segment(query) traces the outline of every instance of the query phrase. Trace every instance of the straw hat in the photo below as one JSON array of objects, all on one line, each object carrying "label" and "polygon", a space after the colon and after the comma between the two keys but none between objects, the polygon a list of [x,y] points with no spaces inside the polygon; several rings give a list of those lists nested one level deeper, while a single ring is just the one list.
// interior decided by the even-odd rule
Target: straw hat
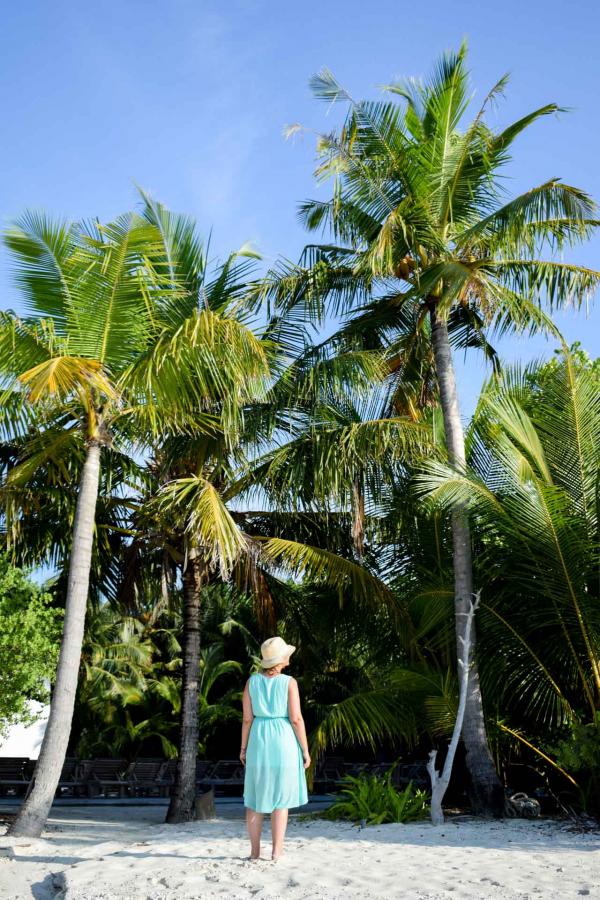
[{"label": "straw hat", "polygon": [[295,651],[296,647],[292,645],[288,645],[282,638],[277,636],[268,639],[263,642],[261,646],[261,651],[262,659],[260,663],[261,667],[266,668],[272,667],[285,660]]}]

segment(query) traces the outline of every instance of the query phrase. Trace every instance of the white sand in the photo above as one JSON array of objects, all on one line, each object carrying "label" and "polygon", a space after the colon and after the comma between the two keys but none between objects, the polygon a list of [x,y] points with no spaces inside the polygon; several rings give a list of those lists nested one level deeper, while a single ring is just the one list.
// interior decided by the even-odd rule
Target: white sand
[{"label": "white sand", "polygon": [[244,858],[250,852],[240,809],[212,821],[175,827],[159,824],[165,812],[159,808],[83,807],[55,809],[43,840],[0,837],[0,866],[0,896],[5,900],[64,898],[82,900],[197,898],[321,900],[376,900],[382,898],[433,900],[437,898],[537,898],[551,900],[583,896],[600,899],[600,838],[596,835],[577,835],[552,822],[455,820],[435,830],[430,824],[387,825],[359,830],[352,825],[290,818],[284,856],[274,864],[270,860],[269,822],[266,816],[262,860],[253,863]]}]

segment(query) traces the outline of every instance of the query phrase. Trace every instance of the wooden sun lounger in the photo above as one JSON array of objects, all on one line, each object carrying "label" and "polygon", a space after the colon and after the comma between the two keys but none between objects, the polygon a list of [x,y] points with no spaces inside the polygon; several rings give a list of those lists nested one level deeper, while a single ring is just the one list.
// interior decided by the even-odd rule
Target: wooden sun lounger
[{"label": "wooden sun lounger", "polygon": [[428,787],[430,783],[426,761],[415,761],[414,763],[404,764],[399,764],[394,770],[392,774],[392,783],[397,786],[405,786],[412,781],[413,787],[420,788]]},{"label": "wooden sun lounger", "polygon": [[396,765],[394,762],[377,763],[370,767],[369,771],[380,776],[387,774],[392,768],[391,779],[391,783],[397,787],[405,787],[408,783],[412,782],[415,788],[423,788],[429,786],[429,778],[426,766],[426,761],[416,761],[412,763],[400,763]]},{"label": "wooden sun lounger", "polygon": [[242,787],[244,783],[244,767],[239,760],[219,760],[209,772],[201,780],[202,786],[219,790],[223,790],[227,788],[233,788]]},{"label": "wooden sun lounger", "polygon": [[[175,783],[178,763],[178,759],[173,758],[163,762],[163,767],[157,779],[158,782],[164,791],[164,796],[169,796]],[[197,792],[204,792],[211,787],[209,777],[212,770],[215,766],[215,762],[211,760],[198,760],[196,766],[196,773],[195,780]]]},{"label": "wooden sun lounger", "polygon": [[345,771],[345,761],[343,757],[335,756],[331,756],[323,759],[320,769],[320,774],[325,780],[338,781],[342,778]]},{"label": "wooden sun lounger", "polygon": [[168,796],[168,783],[161,777],[167,763],[162,759],[138,758],[132,765],[127,773],[127,781],[130,794],[135,797],[144,796]]},{"label": "wooden sun lounger", "polygon": [[394,766],[394,762],[378,762],[380,763],[375,763],[369,766],[369,772],[378,776],[382,776],[388,773],[390,769]]},{"label": "wooden sun lounger", "polygon": [[86,778],[88,769],[88,765],[76,758],[66,758],[61,773],[55,797],[78,797],[87,794],[87,787]]},{"label": "wooden sun lounger", "polygon": [[210,772],[209,777],[211,781],[218,782],[228,783],[235,779],[239,780],[240,775],[243,775],[244,768],[239,760],[218,760]]},{"label": "wooden sun lounger", "polygon": [[356,776],[369,769],[369,764],[364,762],[344,762],[341,772],[342,775],[346,776],[347,775]]},{"label": "wooden sun lounger", "polygon": [[178,761],[176,758],[172,758],[165,761],[160,777],[160,782],[168,787],[172,786],[175,782],[176,773]]},{"label": "wooden sun lounger", "polygon": [[129,772],[133,766],[123,759],[105,758],[88,760],[89,767],[85,782],[88,797],[123,797],[130,796]]},{"label": "wooden sun lounger", "polygon": [[198,760],[196,766],[196,783],[205,782],[210,776],[217,764],[212,760]]},{"label": "wooden sun lounger", "polygon": [[335,756],[331,756],[322,758],[316,765],[313,783],[320,790],[328,790],[340,782],[345,773],[345,768],[346,764],[343,757]]},{"label": "wooden sun lounger", "polygon": [[16,797],[23,796],[26,792],[30,779],[29,771],[28,773],[29,758],[19,758],[7,757],[5,758],[0,758],[0,796],[8,797],[12,796]]}]

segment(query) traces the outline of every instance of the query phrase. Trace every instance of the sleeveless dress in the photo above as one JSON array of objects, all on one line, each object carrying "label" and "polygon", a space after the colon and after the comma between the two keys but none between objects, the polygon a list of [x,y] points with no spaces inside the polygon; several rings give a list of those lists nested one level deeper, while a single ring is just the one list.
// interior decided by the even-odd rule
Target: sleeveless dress
[{"label": "sleeveless dress", "polygon": [[248,686],[254,717],[251,726],[247,745],[244,784],[244,806],[261,813],[269,813],[278,808],[294,808],[308,803],[308,797],[302,750],[288,716],[288,692],[290,677],[286,675],[268,676],[256,673],[250,676]]}]

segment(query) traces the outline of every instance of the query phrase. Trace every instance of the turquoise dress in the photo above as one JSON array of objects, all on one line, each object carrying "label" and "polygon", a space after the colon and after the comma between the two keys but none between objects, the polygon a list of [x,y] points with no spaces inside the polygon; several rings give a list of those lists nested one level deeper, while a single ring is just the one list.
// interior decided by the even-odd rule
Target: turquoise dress
[{"label": "turquoise dress", "polygon": [[260,813],[269,813],[278,808],[294,808],[308,803],[308,797],[302,750],[288,716],[288,692],[290,677],[286,675],[268,676],[256,673],[250,676],[248,686],[254,717],[251,725],[247,747],[244,784],[244,805]]}]

